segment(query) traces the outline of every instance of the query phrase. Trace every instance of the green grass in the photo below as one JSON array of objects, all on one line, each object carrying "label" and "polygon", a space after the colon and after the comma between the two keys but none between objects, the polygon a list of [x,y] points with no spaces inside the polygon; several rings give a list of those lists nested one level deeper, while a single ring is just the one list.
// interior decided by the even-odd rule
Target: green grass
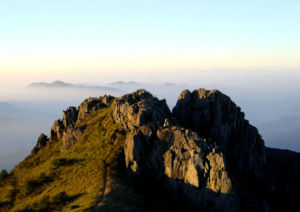
[{"label": "green grass", "polygon": [[26,208],[30,208],[36,211],[82,211],[97,205],[103,204],[105,197],[117,184],[115,183],[116,175],[118,171],[119,159],[122,152],[122,147],[125,137],[121,131],[120,127],[113,121],[111,108],[105,108],[91,115],[84,121],[81,124],[86,126],[84,133],[74,146],[68,150],[63,152],[60,151],[61,141],[51,141],[49,145],[42,149],[35,155],[29,156],[15,168],[0,186],[0,211],[21,211]]}]

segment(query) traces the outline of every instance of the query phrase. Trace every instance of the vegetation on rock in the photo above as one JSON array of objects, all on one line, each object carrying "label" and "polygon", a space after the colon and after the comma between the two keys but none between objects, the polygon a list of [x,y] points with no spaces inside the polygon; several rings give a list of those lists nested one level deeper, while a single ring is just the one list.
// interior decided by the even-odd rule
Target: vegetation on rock
[{"label": "vegetation on rock", "polygon": [[[27,209],[38,211],[48,210],[81,211],[98,204],[100,196],[108,192],[112,187],[113,178],[117,173],[116,167],[118,163],[121,152],[121,146],[124,140],[124,136],[117,124],[113,120],[111,114],[111,108],[105,108],[86,118],[84,122],[88,125],[83,135],[69,151],[65,152],[60,151],[61,141],[53,141],[36,153],[29,156],[14,169],[7,178],[5,184],[0,186],[0,193],[1,211],[21,211]],[[14,195],[11,194],[13,190]]]}]

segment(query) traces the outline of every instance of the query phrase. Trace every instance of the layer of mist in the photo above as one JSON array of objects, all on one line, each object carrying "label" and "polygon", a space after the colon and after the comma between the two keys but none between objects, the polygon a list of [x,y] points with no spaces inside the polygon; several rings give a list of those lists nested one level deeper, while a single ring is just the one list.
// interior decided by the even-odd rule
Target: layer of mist
[{"label": "layer of mist", "polygon": [[[93,83],[87,83],[88,79],[79,75],[70,82],[66,76],[52,81],[63,80],[54,82],[49,81],[43,82],[28,81],[23,84],[6,83],[7,87],[1,87],[0,93],[0,168],[10,169],[27,155],[35,144],[40,132],[48,134],[53,121],[61,117],[63,111],[69,106],[77,106],[86,98],[93,96],[102,96],[106,94],[117,96],[142,88],[146,89],[159,98],[165,98],[171,110],[175,106],[178,96],[182,90],[187,89],[191,90],[199,88],[218,89],[232,98],[234,102],[241,107],[250,123],[258,128],[267,146],[288,149],[300,152],[300,97],[298,80],[300,76],[299,71],[204,71],[198,72],[194,71],[184,72],[171,72],[129,75],[121,75],[116,76],[91,74],[90,78]],[[96,84],[94,79],[101,79]],[[79,81],[84,78],[85,83]]]}]

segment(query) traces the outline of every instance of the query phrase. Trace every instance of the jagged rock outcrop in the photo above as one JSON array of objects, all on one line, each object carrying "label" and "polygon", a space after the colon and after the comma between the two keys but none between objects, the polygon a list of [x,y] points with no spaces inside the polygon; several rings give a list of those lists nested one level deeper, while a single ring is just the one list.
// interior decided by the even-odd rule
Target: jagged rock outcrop
[{"label": "jagged rock outcrop", "polygon": [[235,197],[231,182],[226,169],[222,152],[217,152],[213,143],[199,137],[197,133],[185,128],[178,127],[164,100],[160,101],[144,90],[139,90],[131,94],[116,99],[113,106],[114,110],[113,115],[117,123],[119,123],[128,131],[124,146],[124,150],[126,166],[134,173],[141,176],[151,176],[158,181],[162,182],[168,190],[174,193],[177,198],[183,198],[198,208],[206,208],[210,207],[217,210],[220,205],[234,211],[238,207],[238,203],[234,204]]},{"label": "jagged rock outcrop", "polygon": [[130,94],[115,99],[113,106],[113,116],[116,122],[122,125],[127,132],[127,136],[126,141],[124,147],[126,166],[134,172],[139,173],[143,170],[140,169],[147,169],[149,163],[146,159],[149,153],[148,149],[151,148],[152,143],[155,131],[162,126],[165,120],[171,117],[171,113],[167,105],[165,100],[159,100],[153,96],[148,92],[142,89]]},{"label": "jagged rock outcrop", "polygon": [[58,120],[54,122],[53,126],[52,126],[50,135],[51,135],[50,139],[53,140],[62,140],[61,152],[71,147],[77,139],[79,139],[83,132],[84,128],[84,126],[79,127],[77,123],[79,111],[76,107],[70,107],[65,111],[63,111],[63,115],[62,120]]},{"label": "jagged rock outcrop", "polygon": [[83,132],[84,132],[85,126],[80,123],[86,118],[84,117],[102,108],[106,107],[110,105],[114,98],[115,97],[109,96],[103,96],[105,97],[90,98],[86,99],[78,108],[74,107],[70,107],[65,111],[63,111],[63,115],[62,120],[56,120],[53,125],[51,129],[50,136],[50,140],[54,141],[55,140],[62,140],[61,151],[67,150],[73,145],[75,141],[79,139]]},{"label": "jagged rock outcrop", "polygon": [[31,154],[36,154],[39,150],[45,146],[46,146],[49,141],[49,138],[43,133],[41,133],[37,141],[37,143],[31,152]]},{"label": "jagged rock outcrop", "polygon": [[262,182],[264,175],[265,160],[264,147],[264,143],[256,128],[249,124],[248,120],[245,121],[244,114],[238,106],[227,96],[217,90],[211,90],[199,89],[192,92],[187,90],[183,91],[180,95],[177,103],[173,110],[173,114],[174,116],[181,126],[194,130],[201,136],[212,139],[224,155],[227,166],[230,172],[231,177],[237,182],[238,186],[245,186],[256,189],[258,184]]}]

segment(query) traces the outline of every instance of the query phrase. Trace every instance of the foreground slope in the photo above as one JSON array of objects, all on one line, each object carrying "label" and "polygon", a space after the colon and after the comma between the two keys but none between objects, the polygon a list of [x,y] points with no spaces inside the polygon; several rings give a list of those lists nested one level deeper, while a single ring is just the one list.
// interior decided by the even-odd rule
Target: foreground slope
[{"label": "foreground slope", "polygon": [[[291,197],[299,195],[299,188],[295,179],[288,186],[284,186],[275,164],[280,160],[275,156],[278,152],[265,148],[264,143],[256,128],[249,124],[241,110],[229,97],[216,90],[208,91],[204,89],[199,89],[192,92],[186,90],[181,93],[178,102],[171,113],[165,100],[159,100],[143,89],[118,98],[107,96],[87,99],[77,108],[71,107],[64,111],[62,119],[54,122],[49,139],[42,133],[31,154],[8,175],[0,180],[0,211],[145,211],[245,211],[250,210],[261,211],[276,210],[285,206],[278,201],[283,193],[288,196],[290,207],[297,205],[297,198],[291,200]],[[290,166],[288,174],[292,175],[298,171],[296,166]],[[290,194],[288,188],[292,186],[294,193]],[[281,160],[284,165],[286,160]],[[294,159],[299,157],[292,155]]]},{"label": "foreground slope", "polygon": [[124,135],[118,131],[116,124],[112,121],[111,112],[109,108],[99,111],[86,119],[82,123],[86,124],[86,128],[81,137],[69,151],[61,152],[61,140],[49,140],[44,147],[37,151],[37,149],[14,169],[6,181],[6,185],[1,188],[1,198],[2,204],[8,208],[13,211],[22,210],[26,208],[30,208],[34,210],[58,210],[63,209],[67,210],[72,208],[76,210],[82,210],[90,207],[96,204],[99,197],[110,189],[107,185],[111,185],[111,176],[115,171],[121,150],[121,144],[124,139]]}]

